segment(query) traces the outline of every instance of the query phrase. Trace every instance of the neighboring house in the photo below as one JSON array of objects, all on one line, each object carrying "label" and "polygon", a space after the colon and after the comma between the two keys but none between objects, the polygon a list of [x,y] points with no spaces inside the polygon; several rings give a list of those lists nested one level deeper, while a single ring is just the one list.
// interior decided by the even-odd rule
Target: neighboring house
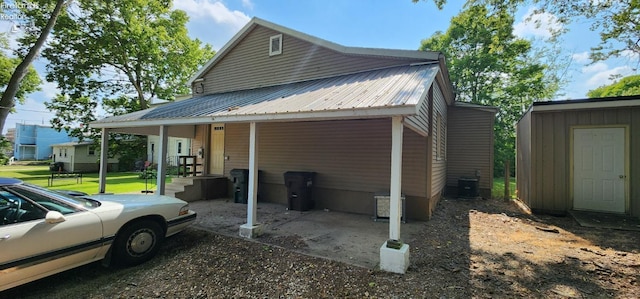
[{"label": "neighboring house", "polygon": [[[167,145],[167,154],[166,159],[168,165],[174,166],[178,165],[180,159],[179,158],[183,156],[197,156],[198,154],[197,150],[194,152],[191,147],[191,139],[185,138],[169,137]],[[155,135],[149,135],[147,141],[147,161],[152,163],[157,163],[156,146],[160,143],[159,136]]]},{"label": "neighboring house", "polygon": [[74,141],[72,137],[68,136],[66,132],[62,131],[59,132],[51,127],[36,125],[16,124],[14,142],[14,157],[18,160],[47,160],[52,158],[52,145],[55,144]]},{"label": "neighboring house", "polygon": [[[226,44],[190,81],[193,92],[193,98],[94,122],[92,127],[110,131],[161,136],[161,152],[166,152],[168,136],[192,138],[192,153],[201,148],[205,175],[230,177],[232,169],[249,169],[249,201],[246,224],[240,227],[240,234],[248,238],[259,234],[259,225],[255,224],[258,168],[260,172],[260,200],[287,204],[289,198],[283,175],[287,171],[315,172],[312,193],[316,208],[373,215],[375,193],[390,193],[390,239],[400,239],[400,194],[406,198],[406,219],[428,219],[449,183],[454,190],[458,182],[447,175],[481,176],[482,189],[491,190],[493,113],[488,113],[479,106],[456,104],[444,57],[440,52],[344,47],[255,17]],[[404,272],[408,263],[408,250],[390,259],[405,268],[393,272]],[[457,163],[452,157],[479,156],[477,163]],[[450,143],[463,145],[452,156],[448,155]],[[448,173],[447,163],[457,164],[456,172]],[[164,181],[158,179],[158,193],[164,193]],[[459,127],[475,125],[474,120],[483,124],[465,131]],[[450,132],[451,121],[460,122],[454,132]],[[475,140],[471,145],[460,141],[468,138]],[[381,268],[388,269],[386,262],[381,262]],[[101,179],[101,193],[106,181]]]},{"label": "neighboring house", "polygon": [[[56,144],[52,145],[53,151],[53,162],[60,162],[64,163],[63,170],[67,172],[80,172],[84,173],[91,172],[98,172],[99,168],[99,159],[98,150],[92,141],[85,141],[81,142],[71,142]],[[118,159],[114,158],[110,158],[108,161],[109,170],[117,171],[118,163]]]},{"label": "neighboring house", "polygon": [[517,196],[535,212],[563,214],[570,210],[584,210],[640,216],[640,159],[638,155],[640,151],[640,95],[620,97],[545,102],[535,102],[517,124]]}]

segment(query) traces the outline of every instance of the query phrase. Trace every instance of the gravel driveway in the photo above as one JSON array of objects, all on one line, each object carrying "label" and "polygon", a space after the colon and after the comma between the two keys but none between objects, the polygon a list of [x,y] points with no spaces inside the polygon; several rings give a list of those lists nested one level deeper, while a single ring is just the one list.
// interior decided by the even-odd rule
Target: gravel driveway
[{"label": "gravel driveway", "polygon": [[637,298],[640,293],[640,237],[638,232],[580,227],[571,217],[534,216],[522,212],[513,204],[495,200],[443,200],[439,204],[431,221],[417,223],[420,232],[405,239],[411,246],[411,266],[405,275],[387,273],[378,270],[300,253],[298,247],[308,246],[306,238],[297,238],[297,242],[277,242],[277,238],[247,240],[193,227],[167,240],[158,256],[151,261],[137,267],[120,269],[106,268],[93,264],[65,272],[0,294],[4,298],[320,298],[362,298],[366,297],[395,298]]}]

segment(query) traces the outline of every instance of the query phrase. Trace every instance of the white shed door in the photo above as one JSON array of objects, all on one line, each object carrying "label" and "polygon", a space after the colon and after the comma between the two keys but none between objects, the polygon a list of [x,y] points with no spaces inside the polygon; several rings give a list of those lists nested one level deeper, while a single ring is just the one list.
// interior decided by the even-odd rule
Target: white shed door
[{"label": "white shed door", "polygon": [[573,164],[574,170],[574,179],[573,183],[574,193],[573,208],[577,210],[589,210],[606,212],[625,213],[625,128],[583,128],[574,130]]}]

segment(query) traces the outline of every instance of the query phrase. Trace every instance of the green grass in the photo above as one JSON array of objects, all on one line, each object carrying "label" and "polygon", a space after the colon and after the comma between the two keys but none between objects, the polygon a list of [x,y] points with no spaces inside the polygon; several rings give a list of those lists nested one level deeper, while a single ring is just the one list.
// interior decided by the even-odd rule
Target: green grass
[{"label": "green grass", "polygon": [[[505,178],[502,177],[498,178],[494,178],[493,185],[492,194],[492,198],[499,199],[504,199],[504,192],[505,184],[504,179]],[[511,177],[510,180],[510,197],[511,199],[516,198],[515,189],[516,191],[516,182],[515,178]]]},{"label": "green grass", "polygon": [[[98,173],[84,173],[82,179],[82,183],[76,183],[76,178],[55,178],[53,182],[53,186],[48,186],[48,179],[51,175],[48,166],[14,165],[5,165],[0,167],[0,177],[10,177],[17,178],[32,184],[59,190],[74,190],[94,194],[99,192]],[[145,190],[145,180],[138,177],[139,174],[134,172],[112,172],[107,173],[106,192],[111,193],[130,193],[139,192]],[[156,179],[149,179],[147,186],[148,190],[156,190]],[[167,178],[166,182],[169,183],[172,178]]]}]

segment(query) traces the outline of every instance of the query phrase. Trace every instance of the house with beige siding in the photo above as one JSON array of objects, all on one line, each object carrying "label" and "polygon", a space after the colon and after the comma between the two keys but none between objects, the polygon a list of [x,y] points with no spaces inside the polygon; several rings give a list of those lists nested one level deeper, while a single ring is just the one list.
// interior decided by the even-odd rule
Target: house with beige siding
[{"label": "house with beige siding", "polygon": [[[375,207],[374,194],[389,194],[390,239],[400,239],[400,219],[427,220],[448,187],[456,188],[455,176],[480,176],[481,189],[491,190],[493,109],[456,103],[444,56],[438,52],[347,47],[314,37],[255,17],[243,28],[201,69],[191,78],[192,98],[124,115],[110,117],[94,122],[91,126],[103,129],[103,148],[109,131],[159,136],[156,153],[165,158],[168,136],[192,139],[192,151],[203,149],[197,163],[203,166],[203,178],[231,180],[232,169],[248,169],[248,186],[247,223],[239,228],[241,236],[256,237],[260,231],[256,209],[258,191],[262,200],[287,205],[289,198],[283,174],[290,171],[314,173],[311,190],[315,208],[354,213],[371,214]],[[408,245],[404,244],[400,250],[381,247],[381,268],[403,273],[408,265]],[[452,161],[470,155],[477,157],[474,163]],[[164,194],[164,181],[158,180],[158,193]],[[466,131],[462,126],[475,126],[474,120],[482,125]],[[448,173],[448,163],[456,165],[455,172]],[[460,140],[474,138],[473,147]],[[101,193],[108,187],[101,178]],[[162,178],[163,165],[159,165],[158,172]],[[208,191],[198,198],[207,198]],[[403,198],[406,209],[401,209]]]},{"label": "house with beige siding", "polygon": [[[99,169],[99,155],[97,146],[95,145],[93,141],[83,141],[81,142],[70,142],[54,144],[52,146],[52,161],[63,163],[63,169],[68,172],[83,173],[97,172]],[[117,170],[118,164],[118,158],[108,158],[108,166],[109,170]]]},{"label": "house with beige siding", "polygon": [[564,214],[571,210],[584,211],[592,211],[625,215],[640,216],[640,117],[640,95],[620,97],[542,102],[535,102],[517,124],[517,162],[516,169],[518,198],[528,205],[534,212],[557,214]]}]

